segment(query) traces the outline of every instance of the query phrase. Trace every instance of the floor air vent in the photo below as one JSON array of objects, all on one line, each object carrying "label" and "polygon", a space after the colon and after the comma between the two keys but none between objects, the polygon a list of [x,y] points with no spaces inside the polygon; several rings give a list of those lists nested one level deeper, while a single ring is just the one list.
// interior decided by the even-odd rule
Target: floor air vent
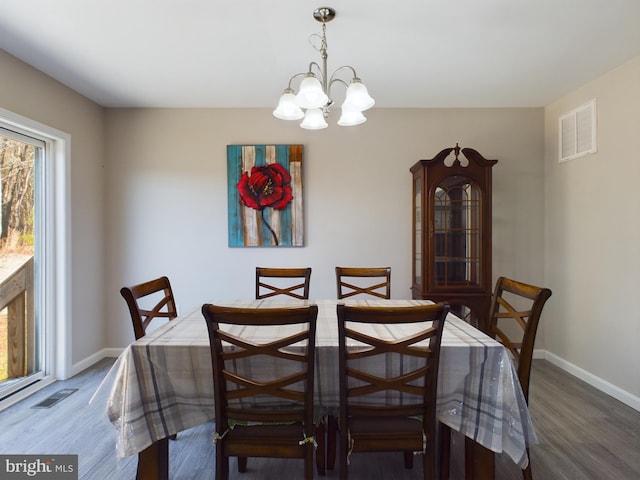
[{"label": "floor air vent", "polygon": [[79,389],[70,388],[62,389],[48,397],[39,403],[33,406],[32,408],[49,408],[70,395],[77,391]]}]

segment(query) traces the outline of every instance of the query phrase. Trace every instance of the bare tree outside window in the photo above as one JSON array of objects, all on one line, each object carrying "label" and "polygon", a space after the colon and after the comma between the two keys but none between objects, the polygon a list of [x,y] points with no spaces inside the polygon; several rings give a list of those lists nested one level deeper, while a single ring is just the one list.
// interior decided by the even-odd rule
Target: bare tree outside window
[{"label": "bare tree outside window", "polygon": [[[6,280],[27,261],[34,256],[34,184],[35,146],[0,136],[0,191],[1,197],[0,220],[0,284]],[[27,360],[19,360],[12,365],[15,349],[27,349],[30,345],[12,345],[12,339],[19,338],[12,330],[11,322],[6,321],[8,307],[0,311],[0,381],[19,376],[29,370]],[[16,363],[20,365],[24,364],[24,370],[13,372]],[[24,358],[28,357],[20,354]]]},{"label": "bare tree outside window", "polygon": [[34,146],[11,140],[5,140],[0,143],[0,185],[2,197],[0,228],[0,251],[2,255],[14,253],[33,254],[33,244],[34,184],[33,180],[34,170]]}]

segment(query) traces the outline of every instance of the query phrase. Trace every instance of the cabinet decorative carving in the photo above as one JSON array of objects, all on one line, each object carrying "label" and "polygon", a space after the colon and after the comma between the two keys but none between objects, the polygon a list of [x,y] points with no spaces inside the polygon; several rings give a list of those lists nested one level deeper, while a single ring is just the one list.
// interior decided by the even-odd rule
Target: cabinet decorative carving
[{"label": "cabinet decorative carving", "polygon": [[409,169],[413,176],[413,241],[412,298],[448,302],[453,312],[482,329],[486,329],[492,289],[491,254],[492,208],[491,204],[492,188],[492,168],[498,161],[485,159],[479,152],[470,148],[461,148],[457,145],[439,152],[434,158],[419,161]]}]

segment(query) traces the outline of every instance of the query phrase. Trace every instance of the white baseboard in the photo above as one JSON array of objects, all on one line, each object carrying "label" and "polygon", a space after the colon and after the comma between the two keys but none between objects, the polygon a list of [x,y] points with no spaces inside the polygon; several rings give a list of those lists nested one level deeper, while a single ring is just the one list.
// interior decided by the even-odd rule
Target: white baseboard
[{"label": "white baseboard", "polygon": [[107,349],[103,349],[103,358],[115,358],[119,357],[121,353],[126,349],[124,348],[105,348]]},{"label": "white baseboard", "polygon": [[532,358],[535,359],[546,359],[546,354],[547,354],[546,350],[542,350],[534,349],[533,356]]},{"label": "white baseboard", "polygon": [[117,357],[125,350],[122,348],[106,348],[87,357],[76,364],[72,365],[71,372],[71,377],[81,372],[90,367],[101,360],[105,358]]},{"label": "white baseboard", "polygon": [[612,384],[550,352],[545,350],[535,350],[532,358],[539,359],[544,359],[557,366],[568,373],[576,377],[606,394],[616,399],[637,411],[640,411],[640,398]]}]

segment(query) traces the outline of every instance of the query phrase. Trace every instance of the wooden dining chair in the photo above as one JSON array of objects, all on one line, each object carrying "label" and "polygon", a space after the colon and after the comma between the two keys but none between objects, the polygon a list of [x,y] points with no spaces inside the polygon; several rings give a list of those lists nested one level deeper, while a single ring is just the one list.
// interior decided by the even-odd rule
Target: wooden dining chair
[{"label": "wooden dining chair", "polygon": [[[339,422],[339,451],[340,479],[348,478],[349,455],[359,452],[404,452],[405,466],[410,467],[412,463],[406,460],[415,452],[423,454],[423,478],[432,480],[436,478],[436,398],[441,339],[445,320],[450,307],[444,304],[420,305],[405,307],[346,306],[339,304],[337,308],[339,335],[339,371],[340,393]],[[369,333],[384,328],[392,329],[401,324],[403,332],[415,331],[395,339],[383,339]],[[408,330],[409,324],[413,324],[413,330]]]},{"label": "wooden dining chair", "polygon": [[[235,308],[204,304],[202,310],[209,332],[213,374],[216,429],[214,437],[216,448],[216,480],[228,479],[229,473],[229,457],[234,456],[240,458],[257,457],[304,458],[304,475],[307,480],[313,479],[314,429],[314,412],[313,408],[316,322],[318,309],[316,305],[287,308]],[[264,342],[251,341],[249,331],[260,332]],[[285,327],[295,327],[294,333]]]},{"label": "wooden dining chair", "polygon": [[[177,310],[171,285],[168,277],[163,276],[158,278],[132,286],[121,288],[120,292],[128,307],[133,325],[134,333],[136,340],[145,336],[148,327],[155,318],[165,318],[170,321],[177,317]],[[178,435],[174,434],[168,438],[175,441]]]},{"label": "wooden dining chair", "polygon": [[[300,299],[309,299],[309,294],[310,280],[312,269],[308,267],[306,268],[274,268],[256,267],[256,299],[260,299],[267,298],[279,295],[284,295]],[[291,286],[291,282],[283,283],[283,279],[297,279],[301,279],[300,283],[295,283]]]},{"label": "wooden dining chair", "polygon": [[[341,267],[337,266],[335,269],[336,273],[338,299],[342,299],[362,294],[387,299],[391,298],[391,267]],[[376,281],[377,278],[378,283],[370,283]],[[367,283],[367,280],[371,281]]]},{"label": "wooden dining chair", "polygon": [[[520,383],[525,399],[528,403],[529,384],[536,333],[544,305],[552,294],[551,289],[534,286],[501,276],[497,281],[492,296],[489,314],[489,334],[504,345],[512,355]],[[448,478],[450,441],[451,431],[449,427],[441,424],[442,445],[443,443],[441,466],[443,474],[442,478]],[[522,471],[524,480],[532,480],[531,464],[529,460],[527,468]]]},{"label": "wooden dining chair", "polygon": [[[306,268],[278,268],[256,267],[256,287],[255,299],[262,299],[281,295],[299,299],[308,299],[309,295],[310,280],[312,269],[308,267]],[[243,472],[246,470],[247,462],[247,458],[238,458],[238,471]],[[300,283],[292,282],[292,279],[300,279]]]},{"label": "wooden dining chair", "polygon": [[[529,386],[533,352],[537,330],[543,307],[552,294],[551,290],[527,284],[501,276],[497,281],[490,308],[490,334],[506,346],[513,356],[519,380],[525,399],[528,403]],[[523,472],[523,479],[532,480],[531,461]],[[527,456],[529,452],[527,447]]]},{"label": "wooden dining chair", "polygon": [[155,318],[166,318],[170,321],[177,317],[177,310],[170,282],[166,275],[143,283],[128,287],[123,287],[120,292],[125,301],[128,306],[134,330],[136,340],[144,336],[149,325]]},{"label": "wooden dining chair", "polygon": [[[379,298],[390,299],[391,277],[391,267],[343,267],[335,266],[337,291],[337,298],[342,299],[359,295],[371,296]],[[329,470],[334,468],[335,460],[336,437],[338,428],[337,422],[334,415],[328,415],[321,418],[318,425],[320,434],[326,430],[326,444],[324,436],[320,435],[318,451],[326,451],[326,466]]]}]

